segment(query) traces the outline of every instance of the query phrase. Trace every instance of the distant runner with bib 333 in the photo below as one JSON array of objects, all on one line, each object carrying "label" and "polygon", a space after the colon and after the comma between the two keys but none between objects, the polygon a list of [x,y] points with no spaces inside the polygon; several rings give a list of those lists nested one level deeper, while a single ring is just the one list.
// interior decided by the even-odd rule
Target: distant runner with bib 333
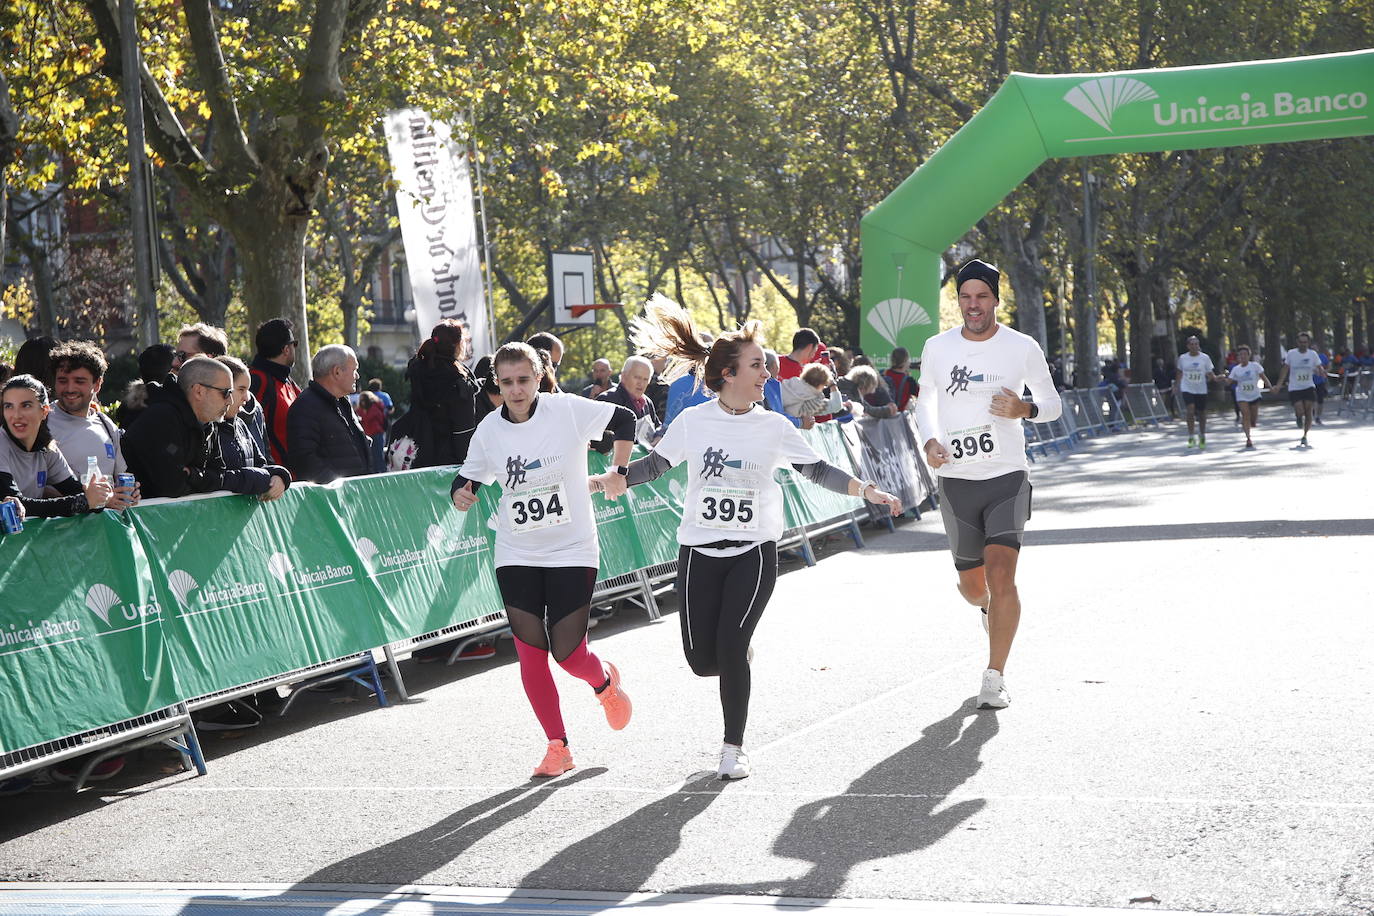
[{"label": "distant runner with bib 333", "polygon": [[[1062,403],[1051,378],[1044,353],[1033,339],[996,321],[1000,275],[996,268],[976,258],[959,269],[956,282],[963,324],[929,339],[923,348],[917,418],[927,463],[938,473],[940,506],[959,578],[958,589],[967,602],[981,608],[989,638],[989,658],[976,703],[978,708],[1003,708],[1010,702],[1004,681],[1005,666],[1021,615],[1015,575],[1024,526],[1030,515],[1031,496],[1022,419],[1045,423],[1061,417]],[[1020,393],[1029,385],[1033,402],[1022,402]]]}]

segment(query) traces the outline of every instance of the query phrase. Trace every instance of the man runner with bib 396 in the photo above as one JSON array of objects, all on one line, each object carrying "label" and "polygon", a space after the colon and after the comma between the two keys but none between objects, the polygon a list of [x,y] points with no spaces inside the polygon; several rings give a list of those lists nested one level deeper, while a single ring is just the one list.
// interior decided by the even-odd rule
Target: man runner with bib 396
[{"label": "man runner with bib 396", "polygon": [[[1015,575],[1024,526],[1030,515],[1031,492],[1021,419],[1047,423],[1061,416],[1062,404],[1051,378],[1044,353],[1032,338],[996,322],[1000,272],[976,258],[959,269],[956,282],[963,324],[929,339],[923,350],[917,416],[927,462],[938,473],[940,506],[959,578],[958,590],[968,602],[982,609],[989,638],[989,658],[976,703],[978,708],[1004,708],[1011,702],[1004,681],[1005,666],[1021,615]],[[1033,402],[1022,402],[1020,393],[1029,385]]]}]

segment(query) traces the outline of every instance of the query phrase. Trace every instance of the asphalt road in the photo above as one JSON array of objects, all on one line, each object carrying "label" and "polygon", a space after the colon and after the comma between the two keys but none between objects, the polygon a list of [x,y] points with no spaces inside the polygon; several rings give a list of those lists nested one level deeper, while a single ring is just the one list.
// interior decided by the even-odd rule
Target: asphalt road
[{"label": "asphalt road", "polygon": [[494,660],[453,667],[403,664],[415,701],[383,711],[364,699],[312,694],[281,719],[234,740],[206,736],[209,776],[163,775],[164,756],[149,751],[112,781],[76,797],[48,790],[0,800],[0,876],[9,880],[408,885],[739,895],[1125,907],[1133,900],[1172,910],[1304,914],[1374,913],[1374,727],[1367,705],[1374,683],[1368,568],[1374,556],[1374,428],[1332,420],[1302,450],[1281,406],[1267,409],[1253,454],[1230,421],[1214,422],[1207,453],[1185,450],[1179,428],[1114,435],[1034,466],[1035,510],[1019,576],[1024,622],[1006,675],[1013,706],[997,713],[972,708],[987,646],[975,611],[959,601],[938,515],[869,537],[863,551],[833,540],[813,569],[789,563],[759,628],[748,744],[756,775],[733,785],[711,779],[721,734],[715,683],[694,678],[682,659],[675,612],[656,625],[626,611],[592,631],[594,649],[620,666],[637,711],[626,732],[609,732],[586,686],[557,674],[578,769],[551,784],[526,781],[544,741],[523,697],[509,641]]}]

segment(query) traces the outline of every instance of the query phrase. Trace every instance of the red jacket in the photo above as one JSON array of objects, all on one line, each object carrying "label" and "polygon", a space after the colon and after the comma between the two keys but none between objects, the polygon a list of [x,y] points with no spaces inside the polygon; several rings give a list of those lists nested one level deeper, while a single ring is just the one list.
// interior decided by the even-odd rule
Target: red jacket
[{"label": "red jacket", "polygon": [[250,391],[261,404],[264,412],[263,417],[273,464],[289,467],[287,459],[287,415],[291,406],[301,394],[301,389],[290,377],[290,368],[261,356],[255,356],[250,366]]},{"label": "red jacket", "polygon": [[887,382],[899,410],[905,410],[911,398],[918,396],[919,386],[907,372],[888,368],[882,373]]}]

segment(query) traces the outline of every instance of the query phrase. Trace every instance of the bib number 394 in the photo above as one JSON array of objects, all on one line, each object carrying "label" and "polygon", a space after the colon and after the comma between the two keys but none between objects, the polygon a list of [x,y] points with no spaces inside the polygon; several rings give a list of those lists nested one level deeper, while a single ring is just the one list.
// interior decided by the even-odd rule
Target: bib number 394
[{"label": "bib number 394", "polygon": [[758,529],[757,511],[758,505],[758,490],[750,488],[733,488],[708,486],[701,490],[698,503],[697,520],[701,527],[712,529],[734,531],[754,531]]},{"label": "bib number 394", "polygon": [[994,428],[989,424],[949,432],[947,439],[947,446],[952,462],[966,464],[990,460],[1000,456],[1000,448]]},{"label": "bib number 394", "polygon": [[513,533],[522,533],[535,531],[570,523],[571,519],[567,508],[567,496],[561,483],[506,494],[505,500],[507,516]]}]

